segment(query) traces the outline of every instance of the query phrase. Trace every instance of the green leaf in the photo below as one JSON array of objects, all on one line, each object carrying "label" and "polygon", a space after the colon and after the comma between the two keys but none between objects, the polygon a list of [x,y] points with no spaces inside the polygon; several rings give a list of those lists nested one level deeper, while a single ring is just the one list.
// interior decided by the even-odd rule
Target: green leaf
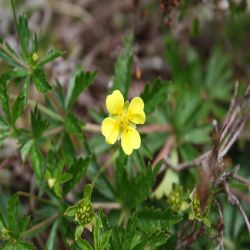
[{"label": "green leaf", "polygon": [[105,223],[104,224],[102,220],[104,217],[104,215],[102,211],[101,211],[95,216],[94,225],[94,248],[97,249],[107,249],[107,245],[109,244],[109,240],[111,235],[111,230],[107,230]]},{"label": "green leaf", "polygon": [[45,130],[47,130],[50,124],[48,121],[42,119],[42,118],[41,114],[36,105],[35,110],[31,112],[31,119],[32,131],[34,138],[38,138],[43,134]]},{"label": "green leaf", "polygon": [[170,236],[167,232],[157,232],[153,233],[149,233],[144,235],[142,239],[142,242],[133,250],[138,250],[147,249],[154,250],[159,249],[159,247],[166,243]]},{"label": "green leaf", "polygon": [[20,220],[19,225],[19,232],[22,233],[26,230],[27,227],[30,220],[30,216],[26,216],[28,215],[25,216]]},{"label": "green leaf", "polygon": [[198,128],[192,130],[184,135],[183,138],[185,141],[194,143],[198,144],[202,144],[210,142],[211,140],[209,133],[211,132],[211,126],[206,126]]},{"label": "green leaf", "polygon": [[32,78],[32,79],[35,85],[39,92],[40,91],[42,93],[46,93],[50,90],[52,89],[52,88],[49,83],[44,72],[42,68],[37,68],[33,71]]},{"label": "green leaf", "polygon": [[45,250],[52,250],[56,249],[56,243],[57,231],[59,223],[58,220],[53,224],[53,225],[50,231],[49,237],[47,243],[46,242],[46,246]]},{"label": "green leaf", "polygon": [[78,205],[76,205],[68,207],[64,213],[65,216],[71,217],[75,217],[76,212],[78,208]]},{"label": "green leaf", "polygon": [[51,50],[50,50],[46,56],[42,59],[40,60],[39,65],[43,65],[49,63],[51,61],[55,60],[56,58],[60,57],[65,53],[57,49],[53,49]]},{"label": "green leaf", "polygon": [[86,175],[87,169],[89,165],[90,161],[90,157],[85,158],[87,159],[81,159],[83,158],[78,159],[68,170],[68,173],[72,175],[73,177],[69,182],[65,183],[65,193],[68,193],[75,185],[79,183],[82,178]]},{"label": "green leaf", "polygon": [[29,140],[25,142],[21,148],[20,153],[21,151],[21,156],[23,161],[25,161],[26,158],[28,153],[29,153],[34,142],[33,140]]},{"label": "green leaf", "polygon": [[19,204],[19,198],[17,193],[13,195],[9,198],[7,211],[8,223],[8,228],[10,231],[14,231],[17,230],[17,225],[18,211],[19,207],[18,202]]},{"label": "green leaf", "polygon": [[117,194],[122,203],[127,207],[131,208],[135,208],[139,206],[150,193],[152,187],[155,181],[156,174],[149,166],[142,172],[137,173],[135,176],[129,176],[125,168],[127,163],[125,159],[125,161],[120,159],[117,160],[116,167],[116,180]]},{"label": "green leaf", "polygon": [[22,49],[25,56],[28,56],[29,54],[29,42],[30,34],[28,26],[28,19],[26,15],[21,15],[17,24],[17,28],[21,44]]},{"label": "green leaf", "polygon": [[114,85],[112,89],[115,90],[120,90],[123,94],[126,100],[127,97],[129,88],[131,84],[132,75],[133,51],[132,52],[133,44],[133,37],[132,33],[128,33],[126,37],[125,36],[124,46],[124,50],[122,54],[117,58],[115,65],[115,76]]},{"label": "green leaf", "polygon": [[[13,51],[10,47],[7,42],[2,43],[1,41],[0,44],[3,46],[0,46],[0,57],[7,63],[11,66],[13,67],[17,67],[20,65],[12,58],[14,57],[10,56],[10,53],[13,53]],[[14,51],[15,56],[17,56],[15,52]]]},{"label": "green leaf", "polygon": [[84,240],[80,238],[79,238],[76,242],[78,246],[79,246],[81,250],[93,250],[92,246],[90,244],[87,240],[84,239]]},{"label": "green leaf", "polygon": [[137,219],[138,217],[138,222],[137,226],[143,231],[151,233],[158,231],[168,231],[172,225],[176,224],[181,221],[182,218],[171,210],[170,209],[162,211],[163,210],[157,209],[149,208],[145,208],[138,211]]},{"label": "green leaf", "polygon": [[66,133],[64,133],[63,140],[63,144],[62,142],[63,147],[61,147],[61,155],[67,165],[72,165],[74,163],[75,159],[74,154],[75,156],[75,152],[73,144],[68,134]]},{"label": "green leaf", "polygon": [[7,90],[7,82],[9,78],[9,74],[7,73],[0,75],[0,103],[4,112],[6,116],[7,121],[10,122],[11,120],[11,116],[9,102],[9,98]]},{"label": "green leaf", "polygon": [[68,114],[65,120],[65,129],[67,133],[71,133],[76,135],[78,139],[83,139],[82,131],[81,129],[83,125],[82,125],[81,121],[77,118],[71,113],[69,114]]},{"label": "green leaf", "polygon": [[247,0],[243,0],[237,1],[229,0],[229,3],[230,11],[235,14],[241,14],[241,13],[246,11],[248,4]]},{"label": "green leaf", "polygon": [[19,95],[15,101],[12,111],[12,123],[15,124],[15,123],[18,118],[22,113],[23,112],[27,102],[27,95],[29,79],[28,77],[25,81],[25,82]]},{"label": "green leaf", "polygon": [[91,200],[91,197],[93,188],[91,184],[87,184],[86,186],[85,184],[83,198],[86,200]]},{"label": "green leaf", "polygon": [[158,78],[151,83],[146,85],[142,94],[141,93],[141,97],[143,100],[145,105],[144,109],[146,114],[150,114],[151,113],[155,110],[156,106],[163,103],[167,98],[167,96],[168,82]]},{"label": "green leaf", "polygon": [[77,99],[80,94],[92,83],[96,76],[97,72],[87,72],[80,70],[81,71],[78,70],[74,75],[72,79],[71,80],[67,93],[66,97],[65,104],[66,109],[70,109],[73,106]]},{"label": "green leaf", "polygon": [[115,227],[113,229],[111,244],[111,249],[113,250],[120,249],[129,250],[136,249],[137,246],[141,243],[143,234],[136,228],[137,226],[137,220],[135,215],[129,218],[126,229]]},{"label": "green leaf", "polygon": [[71,178],[72,180],[73,175],[69,173],[65,172],[67,173],[62,174],[58,179],[58,181],[61,185],[62,184],[70,180]]},{"label": "green leaf", "polygon": [[43,167],[43,162],[44,160],[42,155],[37,145],[38,144],[33,144],[31,148],[31,159],[32,167],[37,178],[40,180],[42,179]]},{"label": "green leaf", "polygon": [[3,117],[0,116],[0,129],[3,130],[7,130],[9,126],[8,125],[8,124]]},{"label": "green leaf", "polygon": [[81,237],[84,227],[83,225],[77,225],[76,229],[75,230],[75,240],[78,241],[76,240],[81,239]]}]

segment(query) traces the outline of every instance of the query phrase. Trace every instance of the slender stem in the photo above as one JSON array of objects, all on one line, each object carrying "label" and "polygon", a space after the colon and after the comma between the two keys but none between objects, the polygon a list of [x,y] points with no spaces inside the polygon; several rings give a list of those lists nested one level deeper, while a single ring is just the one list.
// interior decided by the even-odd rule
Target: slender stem
[{"label": "slender stem", "polygon": [[99,177],[110,165],[117,157],[119,155],[118,150],[114,152],[112,156],[103,166],[104,167],[101,167],[95,176],[92,183],[92,184],[94,188],[95,184]]},{"label": "slender stem", "polygon": [[18,195],[27,197],[31,197],[36,200],[47,204],[51,205],[55,207],[58,207],[56,204],[49,200],[44,198],[41,198],[37,196],[31,194],[27,192],[20,191],[16,192],[18,193]]},{"label": "slender stem", "polygon": [[23,237],[27,237],[30,234],[34,232],[42,227],[49,225],[49,224],[59,217],[59,213],[57,212],[55,213],[51,216],[45,220],[37,224],[25,231],[22,235]]},{"label": "slender stem", "polygon": [[102,208],[107,209],[119,209],[121,208],[121,204],[114,202],[94,202],[96,203],[92,203],[92,204],[95,210],[96,209]]},{"label": "slender stem", "polygon": [[[64,118],[62,116],[55,112],[47,108],[43,105],[38,103],[35,101],[31,99],[30,100],[29,98],[28,103],[31,107],[33,107],[37,106],[39,110],[46,114],[52,118],[58,121],[64,121]],[[17,96],[12,94],[10,94],[10,98],[15,99],[17,98]]]}]

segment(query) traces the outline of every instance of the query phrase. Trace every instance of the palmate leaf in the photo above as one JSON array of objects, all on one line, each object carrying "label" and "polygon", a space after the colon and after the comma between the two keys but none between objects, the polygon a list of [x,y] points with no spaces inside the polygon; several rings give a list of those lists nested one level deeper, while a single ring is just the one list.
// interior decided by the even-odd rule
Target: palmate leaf
[{"label": "palmate leaf", "polygon": [[156,175],[160,166],[159,164],[153,171],[148,165],[143,172],[136,173],[136,176],[129,176],[125,169],[127,164],[127,159],[125,158],[119,157],[116,163],[116,182],[117,196],[125,206],[131,208],[135,208],[139,206],[149,194],[154,183]]},{"label": "palmate leaf", "polygon": [[110,248],[106,248],[109,249],[114,250],[118,249],[125,250],[131,250],[158,249],[158,247],[166,243],[170,236],[166,231],[155,231],[150,233],[142,231],[139,227],[138,229],[138,219],[136,215],[136,213],[129,218],[126,228],[121,228],[117,226],[113,228],[111,237],[110,242]]},{"label": "palmate leaf", "polygon": [[106,218],[102,210],[100,210],[98,214],[96,214],[94,222],[94,248],[97,249],[107,249],[108,243],[109,245],[109,241],[111,234],[111,230],[108,229],[107,224]]}]

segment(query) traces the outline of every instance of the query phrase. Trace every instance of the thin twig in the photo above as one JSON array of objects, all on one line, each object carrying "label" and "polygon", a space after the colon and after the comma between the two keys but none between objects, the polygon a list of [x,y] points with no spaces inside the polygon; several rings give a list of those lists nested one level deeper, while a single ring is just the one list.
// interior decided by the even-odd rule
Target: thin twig
[{"label": "thin twig", "polygon": [[215,202],[215,203],[217,207],[220,218],[220,220],[217,227],[219,231],[220,236],[219,249],[224,250],[224,223],[223,216],[220,204],[216,199]]},{"label": "thin twig", "polygon": [[243,209],[238,199],[231,191],[227,182],[224,182],[224,188],[228,198],[229,203],[230,203],[235,206],[237,206],[240,212],[247,227],[249,235],[250,235],[250,225],[247,215]]}]

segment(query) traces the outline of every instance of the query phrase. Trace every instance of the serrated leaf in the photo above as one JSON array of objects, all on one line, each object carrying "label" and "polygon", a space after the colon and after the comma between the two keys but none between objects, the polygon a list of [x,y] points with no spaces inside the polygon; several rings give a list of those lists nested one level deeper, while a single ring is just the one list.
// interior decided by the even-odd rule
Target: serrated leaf
[{"label": "serrated leaf", "polygon": [[76,135],[77,137],[77,138],[81,139],[83,138],[82,131],[81,129],[82,125],[81,121],[72,114],[70,114],[72,113],[68,114],[65,120],[65,129],[67,133],[71,133]]},{"label": "serrated leaf", "polygon": [[138,221],[137,226],[143,231],[151,233],[158,231],[166,231],[170,230],[170,226],[176,224],[181,221],[182,218],[171,210],[169,209],[164,211],[157,209],[149,208],[145,208],[140,210],[139,210],[137,215]]},{"label": "serrated leaf", "polygon": [[21,44],[22,49],[25,56],[28,56],[29,54],[29,42],[30,34],[28,26],[28,20],[27,16],[23,14],[23,15],[20,16],[17,24],[17,28]]},{"label": "serrated leaf", "polygon": [[18,118],[22,113],[23,112],[27,102],[27,97],[28,87],[29,79],[30,78],[26,79],[21,91],[19,95],[15,101],[14,105],[12,109],[12,123],[15,124],[15,123]]},{"label": "serrated leaf", "polygon": [[54,60],[59,57],[60,57],[65,53],[57,49],[53,49],[51,50],[50,50],[46,56],[40,60],[39,65],[43,65],[49,63],[49,62]]},{"label": "serrated leaf", "polygon": [[133,41],[133,37],[132,33],[128,33],[126,37],[124,43],[124,50],[122,54],[117,58],[115,65],[115,77],[113,89],[114,90],[118,89],[122,92],[125,98],[127,97],[128,91],[131,83],[132,75],[133,51],[132,52]]},{"label": "serrated leaf", "polygon": [[66,97],[65,104],[66,109],[70,109],[73,106],[77,99],[80,94],[92,83],[96,76],[97,72],[87,72],[80,70],[81,71],[78,70],[74,75],[72,79],[71,80],[67,93]]},{"label": "serrated leaf", "polygon": [[95,216],[94,225],[94,233],[93,231],[94,237],[94,248],[97,249],[107,249],[107,245],[109,244],[109,240],[111,235],[111,230],[109,230],[106,228],[105,221],[104,224],[102,220],[104,216],[102,211],[101,211]]},{"label": "serrated leaf", "polygon": [[45,250],[52,250],[56,249],[56,243],[57,231],[59,223],[58,220],[53,224],[53,225],[50,231],[49,237],[47,243],[46,242],[46,246]]},{"label": "serrated leaf", "polygon": [[31,159],[32,167],[37,178],[40,180],[42,179],[43,167],[43,162],[44,160],[42,155],[37,145],[35,144],[33,144],[31,148]]},{"label": "serrated leaf", "polygon": [[156,232],[154,233],[149,233],[144,235],[142,239],[142,242],[133,250],[139,250],[146,249],[155,250],[157,249],[164,244],[165,244],[170,237],[170,235],[166,232]]},{"label": "serrated leaf", "polygon": [[26,230],[27,227],[30,220],[30,216],[29,216],[25,215],[27,216],[22,217],[19,223],[19,232],[22,233]]},{"label": "serrated leaf", "polygon": [[116,164],[116,180],[117,194],[122,203],[126,206],[132,208],[138,207],[140,203],[144,201],[144,200],[149,194],[154,183],[155,179],[156,173],[152,171],[150,167],[147,167],[144,172],[137,173],[136,176],[129,176],[125,169],[126,163],[126,162],[118,160]]},{"label": "serrated leaf", "polygon": [[18,208],[19,210],[19,198],[17,193],[13,195],[9,198],[7,211],[8,225],[8,229],[11,231],[15,231],[17,228]]},{"label": "serrated leaf", "polygon": [[47,130],[50,124],[49,122],[43,119],[42,118],[41,113],[36,106],[34,110],[34,111],[31,112],[31,119],[32,131],[34,138],[38,138],[43,134],[45,130]]},{"label": "serrated leaf", "polygon": [[159,78],[153,81],[153,82],[146,85],[142,94],[141,93],[141,97],[143,100],[145,105],[144,109],[146,114],[150,114],[151,113],[155,110],[156,106],[164,102],[167,98],[167,94],[168,82]]},{"label": "serrated leaf", "polygon": [[7,73],[0,75],[0,103],[4,112],[6,116],[6,118],[8,122],[11,122],[11,116],[9,102],[9,98],[7,90],[7,82],[9,78],[9,74]]},{"label": "serrated leaf", "polygon": [[63,147],[61,147],[61,156],[64,160],[67,165],[72,165],[74,163],[75,159],[74,154],[75,156],[75,152],[73,144],[68,134],[66,133],[64,133],[63,140],[63,144],[62,142]]},{"label": "serrated leaf", "polygon": [[37,68],[33,71],[32,78],[32,79],[37,89],[42,93],[46,93],[52,89],[52,88],[49,83],[47,79],[43,69],[41,68]]},{"label": "serrated leaf", "polygon": [[69,192],[75,185],[79,183],[82,178],[86,175],[87,169],[89,165],[90,161],[90,158],[88,157],[85,159],[83,159],[81,158],[74,163],[68,170],[68,173],[72,175],[73,177],[70,181],[65,184],[65,193]]}]

